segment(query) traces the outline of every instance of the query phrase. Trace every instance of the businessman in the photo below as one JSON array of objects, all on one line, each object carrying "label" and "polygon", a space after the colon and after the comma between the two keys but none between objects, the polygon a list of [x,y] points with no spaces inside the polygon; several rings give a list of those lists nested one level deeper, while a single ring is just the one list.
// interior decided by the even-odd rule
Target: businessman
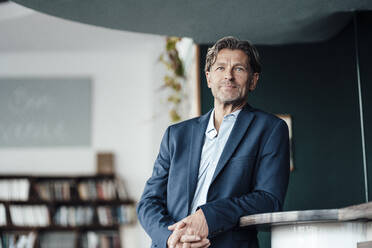
[{"label": "businessman", "polygon": [[147,182],[137,209],[139,221],[152,239],[152,247],[168,247],[183,248],[187,247],[242,248],[258,248],[257,230],[239,227],[239,219],[243,216],[267,212],[281,211],[288,183],[289,171],[289,152],[288,129],[284,121],[272,115],[252,107],[247,103],[248,93],[255,90],[261,70],[261,66],[256,48],[247,41],[239,40],[233,37],[226,37],[217,41],[208,51],[206,58],[205,73],[208,85],[214,97],[214,108],[203,116],[182,122],[168,127],[162,140],[159,153],[154,165],[153,174]]}]

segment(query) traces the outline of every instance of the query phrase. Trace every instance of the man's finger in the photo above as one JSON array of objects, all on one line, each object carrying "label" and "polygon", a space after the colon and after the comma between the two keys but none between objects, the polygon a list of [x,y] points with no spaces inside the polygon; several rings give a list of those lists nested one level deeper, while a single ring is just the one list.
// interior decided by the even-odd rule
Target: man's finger
[{"label": "man's finger", "polygon": [[211,244],[209,242],[206,246],[200,247],[202,248],[206,248],[210,247]]},{"label": "man's finger", "polygon": [[201,248],[206,248],[210,247],[211,244],[209,243],[205,246]]},{"label": "man's finger", "polygon": [[209,239],[205,239],[207,238],[203,239],[199,242],[191,243],[191,246],[189,247],[194,248],[205,248],[210,246],[210,242]]},{"label": "man's finger", "polygon": [[187,243],[199,241],[201,240],[200,236],[196,235],[191,235],[185,234],[184,236],[183,234],[180,240],[180,242],[184,243],[187,242],[189,242]]},{"label": "man's finger", "polygon": [[176,231],[173,232],[168,239],[168,244],[169,248],[173,248],[177,246],[176,245],[179,241],[181,237],[182,233],[176,230]]},{"label": "man's finger", "polygon": [[177,223],[176,223],[174,224],[173,224],[169,226],[168,225],[168,230],[174,231],[172,230],[174,230]]},{"label": "man's finger", "polygon": [[180,222],[178,222],[173,224],[169,226],[168,225],[168,230],[175,230],[177,226],[179,223]]},{"label": "man's finger", "polygon": [[183,244],[182,248],[190,248],[190,246],[191,248],[190,243],[183,243]]},{"label": "man's finger", "polygon": [[168,230],[174,231],[174,230],[182,228],[186,225],[186,222],[185,224],[182,220],[172,225],[168,226]]}]

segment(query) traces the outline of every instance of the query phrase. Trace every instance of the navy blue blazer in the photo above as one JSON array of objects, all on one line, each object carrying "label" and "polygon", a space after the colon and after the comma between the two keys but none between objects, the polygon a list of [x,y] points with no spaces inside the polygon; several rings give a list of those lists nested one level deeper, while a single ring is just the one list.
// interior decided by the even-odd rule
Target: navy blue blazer
[{"label": "navy blue blazer", "polygon": [[[227,248],[240,247],[251,248],[258,247],[257,234],[256,229],[239,228],[239,219],[243,216],[260,213],[278,211],[282,209],[284,199],[287,188],[289,175],[289,146],[288,127],[284,121],[272,115],[251,107],[247,103],[240,113],[232,130],[216,168],[207,196],[207,203],[200,206],[206,218],[208,224],[211,247],[220,248]],[[165,248],[167,240],[171,232],[166,227],[188,216],[196,187],[202,148],[204,143],[205,133],[211,111],[200,117],[188,120],[168,127],[162,140],[159,153],[154,165],[153,173],[147,182],[142,196],[137,208],[138,219],[152,240],[152,247],[160,247]]]}]

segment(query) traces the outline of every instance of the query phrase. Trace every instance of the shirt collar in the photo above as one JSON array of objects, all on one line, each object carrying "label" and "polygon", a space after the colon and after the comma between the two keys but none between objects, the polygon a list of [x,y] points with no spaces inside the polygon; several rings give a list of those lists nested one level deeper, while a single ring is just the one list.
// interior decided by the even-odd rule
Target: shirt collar
[{"label": "shirt collar", "polygon": [[[215,130],[214,121],[214,108],[212,112],[211,112],[207,128],[205,134],[209,139],[212,139],[216,137],[218,133],[216,129]],[[237,117],[241,111],[243,109],[239,109],[235,111],[225,116],[224,115],[224,120],[231,120],[235,121]]]}]

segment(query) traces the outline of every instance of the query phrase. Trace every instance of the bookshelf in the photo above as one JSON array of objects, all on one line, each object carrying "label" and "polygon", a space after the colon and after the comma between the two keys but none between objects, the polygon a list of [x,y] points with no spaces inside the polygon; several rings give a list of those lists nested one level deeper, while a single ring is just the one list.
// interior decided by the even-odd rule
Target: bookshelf
[{"label": "bookshelf", "polygon": [[95,175],[67,176],[6,175],[0,175],[0,248],[11,247],[40,248],[48,247],[69,248],[94,248],[98,247],[105,248],[121,248],[120,241],[120,226],[133,224],[135,220],[135,202],[129,199],[122,180],[113,174],[105,175]]}]

